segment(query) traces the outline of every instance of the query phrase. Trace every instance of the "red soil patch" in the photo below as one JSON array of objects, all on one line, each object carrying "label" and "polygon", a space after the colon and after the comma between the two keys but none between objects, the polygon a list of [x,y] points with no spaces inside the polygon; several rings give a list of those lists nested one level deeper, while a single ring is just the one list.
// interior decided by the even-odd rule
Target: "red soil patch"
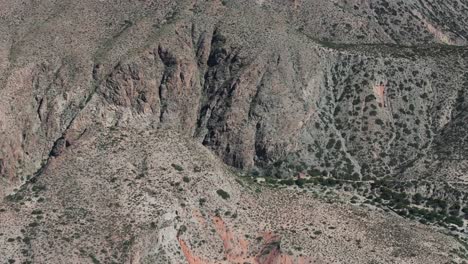
[{"label": "red soil patch", "polygon": [[383,107],[385,107],[385,89],[386,89],[385,85],[381,83],[382,84],[376,85],[374,87],[374,91],[375,97],[376,97],[379,104]]},{"label": "red soil patch", "polygon": [[208,262],[204,261],[199,257],[195,256],[186,244],[182,239],[178,238],[179,243],[183,253],[188,263],[189,264],[208,264]]},{"label": "red soil patch", "polygon": [[[315,263],[312,258],[304,257],[294,257],[282,253],[280,247],[281,237],[270,232],[266,232],[262,234],[264,241],[259,252],[254,256],[249,256],[248,251],[249,245],[247,241],[237,236],[233,232],[226,224],[222,218],[215,216],[213,219],[213,224],[218,235],[221,239],[223,243],[224,250],[223,250],[226,263],[230,263],[241,264],[245,263],[260,264],[304,264]],[[181,249],[188,263],[189,264],[203,264],[216,263],[218,262],[206,260],[194,254],[183,239],[179,238],[178,239]]]}]

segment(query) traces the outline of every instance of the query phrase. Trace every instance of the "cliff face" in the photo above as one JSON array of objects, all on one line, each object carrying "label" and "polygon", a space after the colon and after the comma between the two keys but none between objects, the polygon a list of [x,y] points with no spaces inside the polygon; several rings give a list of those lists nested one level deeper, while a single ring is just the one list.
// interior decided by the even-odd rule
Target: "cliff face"
[{"label": "cliff face", "polygon": [[[169,127],[194,137],[212,150],[228,164],[247,170],[254,168],[265,174],[283,176],[310,169],[342,178],[432,176],[430,164],[439,163],[446,169],[436,176],[442,179],[448,175],[465,176],[446,159],[452,154],[437,155],[453,138],[448,130],[464,130],[463,114],[467,108],[464,99],[468,79],[465,69],[466,59],[466,3],[460,0],[448,3],[412,1],[398,2],[374,1],[259,1],[213,1],[145,2],[123,3],[110,7],[106,3],[64,2],[24,3],[24,9],[17,3],[4,1],[2,32],[0,128],[1,136],[0,170],[3,193],[27,179],[45,163],[56,141],[64,137],[70,145],[89,126],[154,128]],[[443,152],[459,153],[461,149]]]}]

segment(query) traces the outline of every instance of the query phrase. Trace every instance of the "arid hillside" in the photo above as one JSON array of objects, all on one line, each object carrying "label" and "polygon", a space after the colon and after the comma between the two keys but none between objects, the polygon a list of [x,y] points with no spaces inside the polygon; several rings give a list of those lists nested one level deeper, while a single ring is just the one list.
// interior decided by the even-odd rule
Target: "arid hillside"
[{"label": "arid hillside", "polygon": [[314,192],[296,188],[283,189],[267,187],[249,182],[232,171],[201,145],[172,132],[126,131],[96,131],[84,133],[79,144],[50,159],[42,174],[5,200],[0,207],[1,233],[0,255],[11,263],[184,263],[195,264],[218,263],[424,263],[447,263],[451,261],[461,261],[466,249],[455,238],[427,226],[401,218],[397,215],[372,206],[358,207],[338,198],[334,195],[317,197]]},{"label": "arid hillside", "polygon": [[17,262],[42,263],[85,262],[106,263],[335,263],[430,263],[461,262],[468,216],[468,100],[468,0],[408,0],[402,1],[368,0],[130,0],[122,1],[96,0],[0,0],[0,199],[1,236],[0,253]]}]

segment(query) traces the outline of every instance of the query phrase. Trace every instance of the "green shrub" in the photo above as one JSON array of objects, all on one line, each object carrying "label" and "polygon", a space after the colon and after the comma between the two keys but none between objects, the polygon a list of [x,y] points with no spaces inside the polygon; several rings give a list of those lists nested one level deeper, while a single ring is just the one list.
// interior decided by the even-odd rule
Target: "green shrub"
[{"label": "green shrub", "polygon": [[413,197],[413,198],[415,204],[420,205],[421,203],[424,199],[424,198],[420,193],[416,193]]},{"label": "green shrub", "polygon": [[185,225],[181,225],[178,231],[178,236],[182,235],[183,233],[187,231],[187,227]]},{"label": "green shrub", "polygon": [[319,177],[321,178],[318,178],[319,183],[322,185],[326,186],[330,186],[330,187],[334,186],[338,183],[337,180],[330,178],[325,178]]},{"label": "green shrub", "polygon": [[278,181],[272,178],[268,177],[266,179],[266,183],[271,184],[276,184],[277,182]]},{"label": "green shrub", "polygon": [[295,179],[295,184],[299,187],[303,187],[305,183],[305,180],[303,179],[297,179],[296,181]]},{"label": "green shrub", "polygon": [[317,176],[321,175],[321,171],[317,169],[313,168],[311,168],[306,172],[311,176]]},{"label": "green shrub", "polygon": [[459,210],[460,212],[461,206],[459,204],[456,204],[452,205],[449,209],[449,211],[450,215],[457,216],[459,215]]},{"label": "green shrub", "polygon": [[101,262],[94,256],[96,255],[90,254],[89,255],[89,256],[91,259],[93,263],[94,264],[100,264]]},{"label": "green shrub", "polygon": [[460,227],[463,227],[464,222],[461,218],[454,216],[450,216],[446,218],[445,217],[445,222],[450,224],[454,224]]},{"label": "green shrub", "polygon": [[258,170],[254,169],[252,169],[251,174],[253,177],[257,177],[261,175],[260,174]]},{"label": "green shrub", "polygon": [[42,185],[34,185],[31,190],[34,192],[37,192],[35,193],[46,190],[46,186]]},{"label": "green shrub", "polygon": [[292,179],[284,179],[286,180],[281,180],[279,183],[284,185],[291,186],[295,184],[295,181]]},{"label": "green shrub", "polygon": [[464,216],[468,216],[468,207],[466,207],[462,209],[462,212],[466,215]]},{"label": "green shrub", "polygon": [[437,199],[429,198],[426,205],[434,208],[435,209],[439,208],[443,210],[445,210],[447,207],[447,202],[440,199]]},{"label": "green shrub", "polygon": [[184,170],[183,167],[177,164],[171,164],[172,167],[178,171],[183,171]]},{"label": "green shrub", "polygon": [[199,205],[202,206],[206,203],[207,199],[206,201],[206,198],[200,198],[199,201]]},{"label": "green shrub", "polygon": [[230,195],[225,191],[221,189],[218,189],[216,192],[219,196],[226,200],[227,199],[231,198],[230,197]]}]

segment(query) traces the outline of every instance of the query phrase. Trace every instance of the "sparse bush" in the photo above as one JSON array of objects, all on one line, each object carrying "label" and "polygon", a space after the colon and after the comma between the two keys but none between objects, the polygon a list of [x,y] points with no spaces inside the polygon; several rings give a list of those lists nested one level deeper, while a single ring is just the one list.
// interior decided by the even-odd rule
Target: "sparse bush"
[{"label": "sparse bush", "polygon": [[461,206],[459,204],[456,204],[452,205],[449,209],[449,211],[450,215],[457,216],[459,215],[459,210],[460,212]]},{"label": "sparse bush", "polygon": [[31,190],[32,190],[32,191],[37,193],[41,191],[46,190],[46,186],[42,185],[34,185]]},{"label": "sparse bush", "polygon": [[318,177],[318,180],[321,185],[332,187],[336,185],[338,183],[337,180],[330,178],[324,178],[320,177],[319,179]]},{"label": "sparse bush", "polygon": [[295,182],[295,183],[297,186],[302,188],[304,186],[305,182],[305,180],[303,179],[297,179]]},{"label": "sparse bush", "polygon": [[424,200],[423,196],[419,193],[417,193],[413,196],[413,200],[415,204],[420,205],[423,200]]},{"label": "sparse bush", "polygon": [[435,209],[439,208],[443,210],[445,210],[447,207],[447,202],[439,199],[435,199],[429,198],[426,205],[434,208]]},{"label": "sparse bush", "polygon": [[219,196],[226,200],[230,198],[229,192],[228,194],[226,191],[225,191],[221,189],[218,189],[216,192]]},{"label": "sparse bush", "polygon": [[274,179],[269,177],[267,178],[266,179],[266,183],[271,184],[275,184],[278,182]]},{"label": "sparse bush", "polygon": [[321,171],[317,169],[313,168],[310,168],[307,172],[308,174],[312,176],[316,176],[321,175]]},{"label": "sparse bush", "polygon": [[261,175],[260,174],[258,170],[256,169],[252,169],[251,174],[253,177],[257,177]]},{"label": "sparse bush", "polygon": [[284,179],[286,180],[281,180],[279,183],[284,185],[291,186],[295,184],[295,181],[292,179]]},{"label": "sparse bush", "polygon": [[187,231],[187,227],[185,225],[181,225],[178,231],[178,236],[182,235],[183,233]]},{"label": "sparse bush", "polygon": [[206,203],[207,199],[206,201],[206,198],[200,198],[199,201],[199,205],[202,206]]},{"label": "sparse bush", "polygon": [[458,217],[454,216],[450,216],[446,218],[445,217],[445,222],[446,222],[450,224],[454,224],[460,227],[462,227],[464,223],[462,219]]},{"label": "sparse bush", "polygon": [[171,164],[171,165],[175,170],[179,171],[183,171],[184,170],[183,167],[177,164]]},{"label": "sparse bush", "polygon": [[35,227],[39,226],[39,223],[35,222],[33,222],[29,224],[29,227]]},{"label": "sparse bush", "polygon": [[89,254],[89,256],[91,259],[93,263],[94,264],[100,264],[100,262],[93,254]]}]

